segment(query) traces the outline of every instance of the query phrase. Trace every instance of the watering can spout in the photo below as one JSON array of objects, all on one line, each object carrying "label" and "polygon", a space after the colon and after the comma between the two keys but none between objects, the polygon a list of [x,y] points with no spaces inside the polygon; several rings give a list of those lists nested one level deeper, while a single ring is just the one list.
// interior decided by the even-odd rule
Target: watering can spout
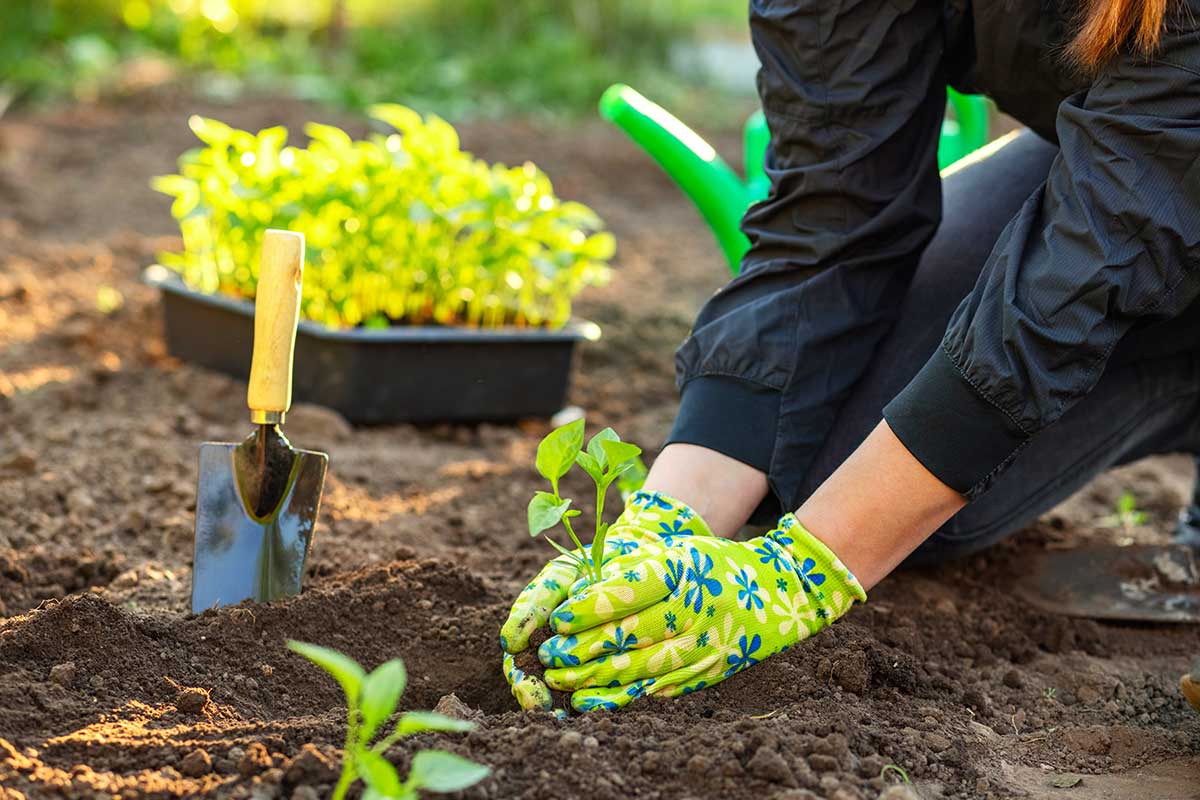
[{"label": "watering can spout", "polygon": [[741,218],[750,205],[766,195],[758,181],[744,182],[704,139],[674,116],[627,85],[617,84],[606,90],[600,101],[600,114],[619,127],[657,162],[696,205],[732,265],[738,265],[750,243],[740,229]]}]

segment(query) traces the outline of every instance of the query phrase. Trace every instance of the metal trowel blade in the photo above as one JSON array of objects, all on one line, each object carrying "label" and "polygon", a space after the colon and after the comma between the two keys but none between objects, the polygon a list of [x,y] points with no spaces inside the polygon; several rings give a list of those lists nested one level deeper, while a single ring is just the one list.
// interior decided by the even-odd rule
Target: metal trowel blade
[{"label": "metal trowel blade", "polygon": [[1035,606],[1053,613],[1100,619],[1157,622],[1200,622],[1200,569],[1197,565],[1197,551],[1186,545],[1142,546],[1115,546],[1044,552],[1030,558],[1026,574],[1015,585],[1020,594]]},{"label": "metal trowel blade", "polygon": [[192,596],[192,613],[249,600],[264,602],[295,595],[300,591],[303,573],[316,522],[328,459],[324,453],[293,449],[279,436],[291,457],[276,463],[276,485],[268,491],[261,487],[271,484],[238,453],[248,443],[203,443],[200,448]]}]

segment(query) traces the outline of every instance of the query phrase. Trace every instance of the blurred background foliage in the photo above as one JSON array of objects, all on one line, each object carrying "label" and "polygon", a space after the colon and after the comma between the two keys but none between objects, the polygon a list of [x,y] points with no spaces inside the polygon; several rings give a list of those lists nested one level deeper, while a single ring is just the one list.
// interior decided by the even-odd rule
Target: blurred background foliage
[{"label": "blurred background foliage", "polygon": [[394,101],[454,118],[519,114],[581,115],[592,113],[603,88],[616,81],[628,82],[659,101],[701,114],[719,88],[689,55],[706,39],[745,39],[745,0],[292,0],[282,3],[265,0],[0,0],[0,105],[72,98],[85,100],[182,78],[193,81],[201,91],[230,100],[244,90],[277,91],[316,101],[358,108],[377,102]]}]

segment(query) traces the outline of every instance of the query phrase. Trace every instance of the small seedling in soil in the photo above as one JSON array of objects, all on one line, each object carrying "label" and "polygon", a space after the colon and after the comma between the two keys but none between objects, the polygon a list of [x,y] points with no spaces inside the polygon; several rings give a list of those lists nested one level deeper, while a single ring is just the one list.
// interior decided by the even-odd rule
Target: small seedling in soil
[{"label": "small seedling in soil", "polygon": [[910,784],[912,783],[906,771],[901,767],[895,764],[886,764],[881,770],[880,775],[880,779],[886,782],[886,776],[890,773],[895,773],[904,784]]},{"label": "small seedling in soil", "polygon": [[1057,690],[1053,687],[1047,687],[1043,693],[1043,698],[1048,701],[1052,701],[1056,699]]},{"label": "small seedling in soil", "polygon": [[1118,497],[1115,507],[1115,513],[1105,519],[1105,524],[1127,531],[1146,524],[1148,520],[1147,513],[1138,509],[1135,495],[1127,490]]},{"label": "small seedling in soil", "polygon": [[571,508],[572,500],[561,497],[558,482],[577,464],[591,477],[596,487],[594,534],[590,552],[603,554],[608,525],[603,522],[604,504],[609,487],[626,475],[631,475],[621,492],[637,482],[636,474],[640,468],[643,481],[645,467],[640,460],[641,449],[635,445],[623,442],[611,428],[602,429],[583,448],[585,420],[579,419],[553,430],[539,444],[535,461],[538,472],[550,482],[552,492],[536,492],[528,506],[529,536],[537,537],[561,522],[576,548],[573,552],[546,535],[546,540],[561,553],[576,562],[582,576],[592,582],[601,580],[601,564],[589,556],[570,522],[582,512]]},{"label": "small seedling in soil", "polygon": [[378,666],[369,674],[353,659],[335,650],[308,643],[289,641],[287,647],[327,671],[341,686],[347,699],[348,715],[346,741],[341,774],[331,797],[335,800],[342,800],[356,780],[361,778],[367,785],[362,799],[396,798],[400,800],[416,800],[419,790],[441,793],[459,791],[478,783],[490,773],[490,768],[441,750],[423,750],[414,755],[408,778],[402,782],[396,770],[384,755],[388,748],[403,736],[425,731],[463,732],[474,729],[474,723],[445,716],[434,712],[412,711],[402,714],[393,731],[372,744],[382,726],[392,715],[406,686],[406,670],[401,659],[392,659]]}]

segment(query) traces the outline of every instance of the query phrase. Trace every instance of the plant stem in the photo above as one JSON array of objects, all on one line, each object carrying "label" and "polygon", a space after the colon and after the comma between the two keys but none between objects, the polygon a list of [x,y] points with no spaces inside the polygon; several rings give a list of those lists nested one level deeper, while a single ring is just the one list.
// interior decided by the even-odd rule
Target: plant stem
[{"label": "plant stem", "polygon": [[574,531],[568,518],[564,516],[562,522],[574,544],[576,545],[586,568],[588,563],[587,552]]},{"label": "plant stem", "polygon": [[357,770],[353,754],[358,740],[358,727],[355,708],[351,706],[348,713],[347,730],[342,769],[338,782],[331,797],[332,800],[344,800],[346,793],[357,777]]},{"label": "plant stem", "polygon": [[596,582],[602,581],[602,569],[604,557],[604,548],[607,531],[603,526],[603,513],[608,484],[601,482],[597,482],[595,525],[595,533],[592,545],[592,550]]}]

